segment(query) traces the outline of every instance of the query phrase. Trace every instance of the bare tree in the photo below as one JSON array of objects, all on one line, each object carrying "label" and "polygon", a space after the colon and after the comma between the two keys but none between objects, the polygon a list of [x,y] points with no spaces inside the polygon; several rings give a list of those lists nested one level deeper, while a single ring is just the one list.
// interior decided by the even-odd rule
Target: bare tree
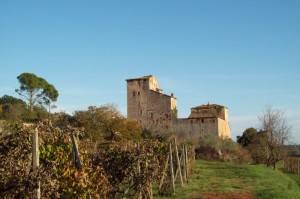
[{"label": "bare tree", "polygon": [[274,170],[277,162],[282,159],[285,154],[284,145],[285,144],[289,142],[290,136],[291,128],[287,123],[286,119],[285,114],[284,112],[278,109],[276,109],[270,106],[268,106],[263,110],[262,114],[258,117],[260,122],[260,128],[264,135],[264,142],[266,149],[266,160],[265,162],[267,166],[273,166]]}]

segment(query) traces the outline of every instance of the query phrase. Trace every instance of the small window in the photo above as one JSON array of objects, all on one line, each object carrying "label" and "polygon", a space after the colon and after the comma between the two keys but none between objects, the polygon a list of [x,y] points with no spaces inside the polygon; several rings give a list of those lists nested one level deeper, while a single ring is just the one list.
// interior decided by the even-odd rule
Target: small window
[{"label": "small window", "polygon": [[148,118],[153,118],[153,113],[148,113]]},{"label": "small window", "polygon": [[193,120],[191,120],[191,124],[193,124]]},{"label": "small window", "polygon": [[132,92],[134,98],[135,95],[135,91]]},{"label": "small window", "polygon": [[204,123],[204,119],[202,119],[202,123]]},{"label": "small window", "polygon": [[140,92],[138,90],[137,94],[140,95]]},{"label": "small window", "polygon": [[166,127],[167,130],[169,128],[167,124]]}]

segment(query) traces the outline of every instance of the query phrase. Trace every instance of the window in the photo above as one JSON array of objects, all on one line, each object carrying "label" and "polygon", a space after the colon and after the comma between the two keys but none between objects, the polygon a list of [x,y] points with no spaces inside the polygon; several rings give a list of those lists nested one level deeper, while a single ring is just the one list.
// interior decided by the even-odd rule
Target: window
[{"label": "window", "polygon": [[204,123],[204,119],[202,119],[202,123]]},{"label": "window", "polygon": [[140,92],[138,90],[137,94],[140,95]]},{"label": "window", "polygon": [[135,95],[135,91],[132,92],[134,98]]},{"label": "window", "polygon": [[148,118],[153,118],[154,114],[152,113],[148,113]]}]

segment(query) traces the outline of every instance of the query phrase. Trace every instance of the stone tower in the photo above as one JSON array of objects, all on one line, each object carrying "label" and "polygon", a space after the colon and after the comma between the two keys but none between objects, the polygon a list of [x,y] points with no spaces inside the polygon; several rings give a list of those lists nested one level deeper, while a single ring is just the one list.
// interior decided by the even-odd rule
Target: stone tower
[{"label": "stone tower", "polygon": [[176,99],[173,94],[169,95],[163,94],[161,89],[159,87],[157,79],[152,75],[150,76],[146,76],[139,78],[127,79],[127,117],[138,122],[145,127],[154,131],[170,131],[172,124],[172,120],[175,116],[174,111],[176,108]]}]

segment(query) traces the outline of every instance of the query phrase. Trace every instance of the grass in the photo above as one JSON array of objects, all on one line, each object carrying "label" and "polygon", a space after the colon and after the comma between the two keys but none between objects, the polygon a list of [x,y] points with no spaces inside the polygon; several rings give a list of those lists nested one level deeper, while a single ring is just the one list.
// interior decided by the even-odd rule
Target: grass
[{"label": "grass", "polygon": [[[292,199],[300,198],[300,177],[290,174],[283,174],[280,169],[275,171],[262,165],[248,165],[228,163],[201,160],[197,160],[195,166],[193,175],[189,183],[182,187],[177,183],[176,186],[176,195],[169,197],[162,197],[154,194],[154,198],[199,198],[208,193],[215,194],[219,194],[220,198],[226,198],[226,194],[245,195],[260,199],[285,199],[283,198]],[[154,193],[158,193],[156,189]]]}]

